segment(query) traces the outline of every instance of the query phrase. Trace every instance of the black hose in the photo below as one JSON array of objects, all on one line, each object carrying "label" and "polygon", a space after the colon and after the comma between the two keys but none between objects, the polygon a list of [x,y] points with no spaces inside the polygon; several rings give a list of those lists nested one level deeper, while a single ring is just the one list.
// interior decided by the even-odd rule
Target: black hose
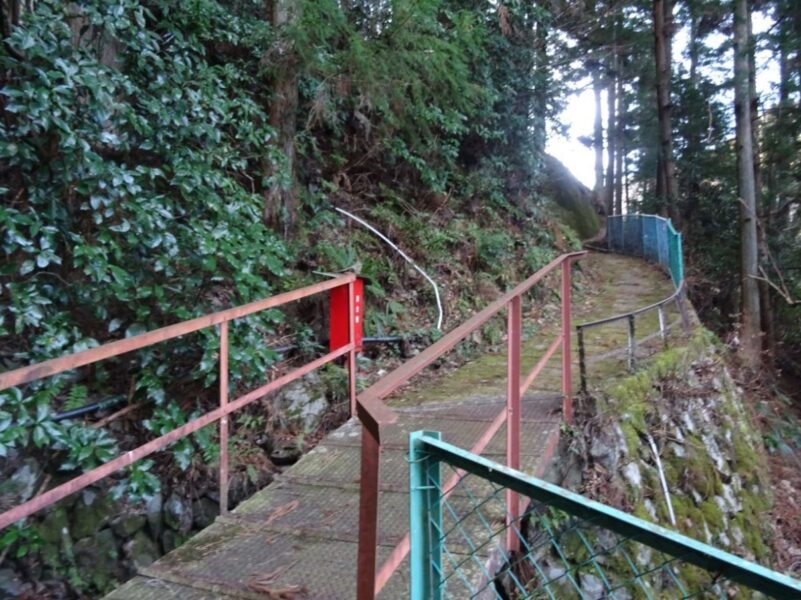
[{"label": "black hose", "polygon": [[53,421],[58,422],[96,412],[105,408],[118,405],[124,401],[126,397],[122,395],[119,395],[79,407],[71,410],[56,414],[53,418]]}]

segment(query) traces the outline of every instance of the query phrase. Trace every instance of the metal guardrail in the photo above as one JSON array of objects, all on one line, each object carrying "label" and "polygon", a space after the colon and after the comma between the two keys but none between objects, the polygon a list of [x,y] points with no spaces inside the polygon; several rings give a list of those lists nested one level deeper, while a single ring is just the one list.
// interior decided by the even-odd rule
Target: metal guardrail
[{"label": "metal guardrail", "polygon": [[[238,307],[208,315],[69,355],[0,374],[0,391],[41,379],[147,347],[194,332],[219,325],[220,344],[219,361],[219,407],[181,426],[0,514],[0,530],[53,504],[156,452],[214,422],[219,421],[220,449],[219,485],[221,514],[227,513],[228,463],[228,415],[341,356],[347,356],[351,414],[357,414],[363,426],[361,464],[357,592],[359,600],[373,599],[411,549],[408,535],[399,543],[385,562],[377,570],[378,507],[381,428],[396,421],[396,414],[383,403],[384,399],[442,356],[500,312],[507,311],[508,335],[507,403],[472,449],[480,453],[503,424],[507,426],[507,464],[512,468],[520,466],[520,399],[556,353],[561,348],[563,415],[567,421],[572,421],[572,393],[570,336],[571,326],[571,265],[587,252],[577,252],[560,256],[419,354],[356,396],[356,380],[355,287],[356,275],[348,274],[310,286]],[[233,400],[229,399],[228,376],[228,326],[231,321],[313,295],[342,287],[348,290],[348,343],[304,365]],[[521,380],[522,297],[548,274],[561,270],[561,330],[529,374]],[[514,495],[509,497],[509,514],[520,515]]]},{"label": "metal guardrail", "polygon": [[[220,452],[219,479],[221,515],[228,512],[228,415],[320,367],[347,354],[351,415],[355,410],[355,357],[357,348],[354,339],[354,283],[357,278],[352,272],[326,281],[237,307],[210,314],[83,351],[0,374],[0,391],[21,385],[144,348],[191,333],[219,325],[219,407],[181,426],[33,498],[0,514],[0,530],[49,506],[160,450],[212,423],[219,420]],[[229,399],[228,326],[231,321],[327,291],[347,287],[349,299],[349,342],[317,359],[308,363],[233,400]]]},{"label": "metal guardrail", "polygon": [[[625,354],[628,371],[635,371],[638,351],[647,343],[658,337],[663,347],[667,346],[669,332],[679,324],[689,330],[689,320],[684,303],[685,289],[682,236],[675,229],[669,219],[654,215],[631,214],[607,217],[607,247],[613,251],[643,258],[660,265],[668,272],[676,289],[673,293],[663,300],[635,310],[593,321],[576,325],[581,391],[587,393],[587,365]],[[627,342],[625,347],[614,349],[588,359],[585,332],[591,329],[614,324],[625,320]],[[658,329],[641,338],[637,338],[637,318],[654,311],[658,314]],[[667,321],[667,309],[672,303],[676,306],[680,319],[672,322]]]},{"label": "metal guardrail", "polygon": [[[505,310],[507,314],[508,337],[506,406],[479,438],[471,451],[480,453],[505,422],[507,429],[507,449],[506,464],[512,469],[520,466],[520,399],[557,350],[561,348],[563,419],[572,422],[571,336],[571,267],[574,261],[584,256],[587,252],[577,252],[560,256],[419,354],[371,386],[357,397],[358,416],[362,423],[359,534],[357,573],[357,600],[373,599],[401,564],[411,548],[410,535],[406,535],[396,546],[380,567],[376,569],[378,530],[379,469],[381,446],[381,428],[396,421],[396,415],[383,403],[383,399],[404,385],[414,376],[441,357],[496,315]],[[521,383],[522,297],[547,275],[561,269],[561,332],[551,343],[543,356]],[[511,493],[507,499],[506,509],[510,519],[520,518],[521,512],[517,495]]]},{"label": "metal guardrail", "polygon": [[[410,561],[412,600],[535,598],[619,598],[740,598],[763,594],[784,600],[801,598],[801,582],[649,522],[604,505],[442,441],[439,433],[422,431],[410,434],[410,526],[412,546]],[[505,500],[509,492],[520,496],[523,512],[508,513]],[[442,484],[448,471],[457,475],[456,481]],[[510,550],[509,537],[515,541]]]}]

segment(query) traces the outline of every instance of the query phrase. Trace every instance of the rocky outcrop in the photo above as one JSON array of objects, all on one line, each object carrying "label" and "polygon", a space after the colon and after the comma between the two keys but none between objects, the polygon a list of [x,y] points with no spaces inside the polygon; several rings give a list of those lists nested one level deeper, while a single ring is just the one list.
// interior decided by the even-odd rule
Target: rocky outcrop
[{"label": "rocky outcrop", "polygon": [[[28,553],[38,555],[38,560],[25,561],[25,572],[17,569],[23,565],[7,560],[0,571],[0,598],[25,597],[38,597],[47,590],[50,594],[66,579],[73,592],[97,594],[108,591],[183,542],[194,532],[212,523],[218,514],[218,503],[208,497],[191,498],[173,491],[166,499],[159,494],[149,501],[135,506],[112,500],[108,489],[91,487],[48,509],[29,530],[36,531]],[[20,467],[27,475],[38,472],[26,462]],[[29,478],[20,476],[15,481],[15,485]],[[55,597],[68,596],[65,589],[64,594],[56,593]],[[29,573],[32,564],[36,572]]]}]

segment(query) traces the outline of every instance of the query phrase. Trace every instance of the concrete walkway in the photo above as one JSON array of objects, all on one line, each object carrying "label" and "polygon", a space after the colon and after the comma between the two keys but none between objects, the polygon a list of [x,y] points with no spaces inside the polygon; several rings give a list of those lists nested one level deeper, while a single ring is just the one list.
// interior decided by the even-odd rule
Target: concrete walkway
[{"label": "concrete walkway", "polygon": [[[355,571],[357,542],[360,426],[353,419],[323,439],[320,444],[271,484],[183,545],[161,559],[107,597],[111,600],[246,598],[306,598],[340,600],[355,598]],[[408,466],[405,459],[409,432],[422,429],[442,431],[444,440],[469,449],[504,407],[505,355],[488,354],[442,377],[424,380],[391,402],[401,418],[386,432],[382,454],[379,553],[380,564],[408,530]],[[583,293],[576,294],[574,321],[586,321],[630,310],[668,296],[674,290],[665,276],[654,267],[634,258],[594,253],[583,261],[586,269],[594,275]],[[539,476],[544,470],[558,439],[561,416],[559,352],[533,386],[535,390],[523,398],[521,462],[524,470]],[[543,315],[524,345],[523,373],[529,372],[559,330],[550,317]],[[385,586],[380,598],[408,598],[408,578],[405,562]],[[503,462],[505,454],[505,430],[502,426],[482,455]],[[603,346],[617,341],[599,338],[589,343]]]}]

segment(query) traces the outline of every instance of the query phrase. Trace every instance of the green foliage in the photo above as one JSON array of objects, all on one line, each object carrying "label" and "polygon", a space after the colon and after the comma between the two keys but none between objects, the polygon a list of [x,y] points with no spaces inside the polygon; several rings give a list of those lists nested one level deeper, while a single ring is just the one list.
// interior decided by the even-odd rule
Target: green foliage
[{"label": "green foliage", "polygon": [[[378,162],[378,177],[397,184],[439,193],[456,189],[461,197],[482,197],[505,205],[510,182],[521,188],[535,179],[545,126],[534,105],[545,100],[531,95],[531,90],[543,77],[533,71],[533,53],[530,30],[545,14],[543,10],[521,2],[508,5],[502,10],[511,30],[501,31],[499,7],[458,3],[447,0],[398,0],[364,7],[354,6],[346,14],[335,0],[303,0],[299,20],[285,33],[297,55],[304,129],[300,137],[302,153],[328,166],[327,174],[332,189],[349,186]],[[274,69],[286,68],[277,62]]]},{"label": "green foliage", "polygon": [[[230,304],[238,304],[269,295],[289,256],[281,240],[262,223],[262,189],[270,182],[254,175],[276,159],[268,143],[273,134],[260,98],[258,59],[270,38],[267,25],[250,17],[255,2],[240,2],[235,8],[210,0],[187,3],[129,0],[68,3],[44,0],[12,32],[0,54],[0,63],[8,75],[0,92],[5,116],[0,128],[0,156],[3,160],[0,215],[0,324],[18,364],[27,364],[94,346],[107,339],[133,335]],[[66,375],[0,394],[0,454],[31,445],[65,451],[64,469],[87,469],[108,460],[117,452],[113,439],[103,430],[53,423],[52,414],[60,408],[74,408],[98,397],[129,392],[131,363],[100,364],[91,382],[78,384]],[[155,432],[184,421],[168,398],[177,380],[188,377],[173,365],[189,365],[191,380],[215,381],[214,330],[136,354],[134,400],[152,400],[160,410],[149,422]],[[235,323],[231,333],[234,384],[263,374],[275,357],[261,342],[281,317],[273,311]],[[184,466],[190,451],[179,443],[176,456]],[[130,487],[143,490],[150,485],[141,478]],[[233,48],[231,58],[219,54],[221,48]]]},{"label": "green foliage", "polygon": [[129,467],[125,479],[113,487],[111,491],[112,498],[116,500],[125,497],[132,502],[148,501],[153,498],[160,489],[160,482],[157,476],[150,471],[154,465],[154,461],[147,459],[136,462]]},{"label": "green foliage", "polygon": [[13,556],[16,558],[21,558],[41,548],[43,542],[37,528],[26,526],[24,522],[19,522],[7,528],[0,537],[0,555],[9,549],[14,548]]}]

